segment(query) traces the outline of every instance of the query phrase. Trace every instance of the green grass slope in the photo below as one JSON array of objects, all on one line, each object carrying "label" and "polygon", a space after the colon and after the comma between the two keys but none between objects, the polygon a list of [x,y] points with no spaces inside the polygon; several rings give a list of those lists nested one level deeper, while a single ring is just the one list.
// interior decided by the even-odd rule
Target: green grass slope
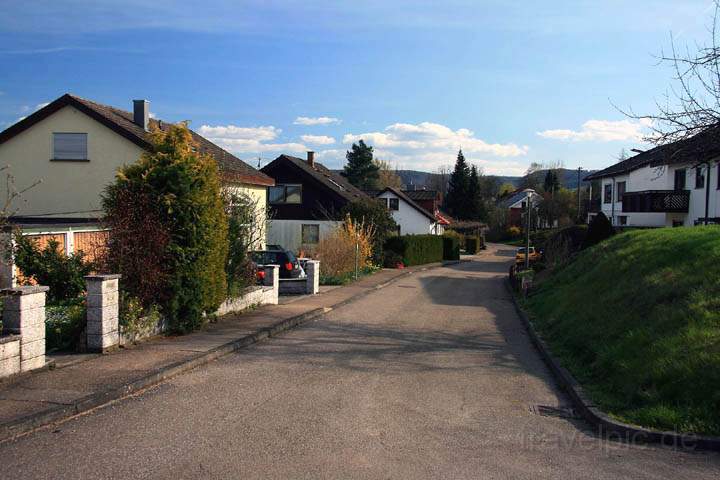
[{"label": "green grass slope", "polygon": [[612,238],[582,253],[576,260],[541,283],[537,291],[524,302],[535,326],[564,366],[570,370],[594,400],[603,410],[619,419],[648,427],[720,436],[720,226],[632,231]]}]

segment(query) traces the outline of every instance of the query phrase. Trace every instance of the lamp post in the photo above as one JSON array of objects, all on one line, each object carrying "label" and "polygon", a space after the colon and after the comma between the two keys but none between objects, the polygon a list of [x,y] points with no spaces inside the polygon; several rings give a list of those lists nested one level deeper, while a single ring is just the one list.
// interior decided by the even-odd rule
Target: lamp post
[{"label": "lamp post", "polygon": [[528,191],[526,198],[526,235],[525,258],[525,270],[529,270],[529,259],[530,237],[530,228],[531,220],[530,222],[531,210],[531,192]]},{"label": "lamp post", "polygon": [[579,222],[582,218],[581,205],[581,175],[582,167],[578,167],[577,172],[578,176],[577,177],[577,193],[578,211],[577,216],[578,214],[578,220]]}]

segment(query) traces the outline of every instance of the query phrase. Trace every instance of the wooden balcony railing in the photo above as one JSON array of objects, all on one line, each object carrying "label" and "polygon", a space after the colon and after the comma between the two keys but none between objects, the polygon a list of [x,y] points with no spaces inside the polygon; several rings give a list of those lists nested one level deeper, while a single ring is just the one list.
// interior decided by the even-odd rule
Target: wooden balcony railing
[{"label": "wooden balcony railing", "polygon": [[687,213],[689,209],[689,200],[690,192],[687,190],[647,190],[649,191],[629,192],[624,193],[622,200],[622,213],[650,212],[663,213]]}]

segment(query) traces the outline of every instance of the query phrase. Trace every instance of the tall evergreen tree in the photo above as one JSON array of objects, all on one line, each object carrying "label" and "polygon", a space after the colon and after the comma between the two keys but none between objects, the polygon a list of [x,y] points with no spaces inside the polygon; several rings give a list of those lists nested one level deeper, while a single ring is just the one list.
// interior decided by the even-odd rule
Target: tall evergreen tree
[{"label": "tall evergreen tree", "polygon": [[352,143],[351,151],[347,151],[346,155],[347,163],[344,167],[343,175],[347,178],[350,183],[361,189],[368,190],[377,188],[379,177],[379,167],[373,160],[373,147],[369,146],[361,139],[358,144]]},{"label": "tall evergreen tree", "polygon": [[467,164],[461,149],[458,154],[454,170],[450,177],[445,206],[449,214],[460,219],[465,219],[468,215],[468,208],[467,208],[470,179],[470,169]]},{"label": "tall evergreen tree", "polygon": [[470,173],[467,205],[468,210],[467,210],[465,218],[471,220],[486,220],[487,216],[487,212],[485,206],[485,199],[483,195],[483,188],[481,175],[475,165],[471,166]]},{"label": "tall evergreen tree", "polygon": [[545,176],[544,183],[544,191],[548,193],[554,194],[556,192],[560,189],[560,183],[558,174],[556,170],[552,169],[548,169]]}]

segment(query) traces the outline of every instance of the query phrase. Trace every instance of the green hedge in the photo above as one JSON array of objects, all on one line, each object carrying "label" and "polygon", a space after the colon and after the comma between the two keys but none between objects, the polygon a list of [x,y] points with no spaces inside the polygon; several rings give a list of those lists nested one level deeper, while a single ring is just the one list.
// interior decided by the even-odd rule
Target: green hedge
[{"label": "green hedge", "polygon": [[466,237],[465,242],[465,249],[466,253],[471,255],[475,254],[479,251],[480,247],[480,241],[478,237]]},{"label": "green hedge", "polygon": [[392,237],[385,242],[385,250],[388,252],[393,252],[401,257],[404,265],[410,266],[443,261],[443,237],[435,235],[404,235],[406,236]]},{"label": "green hedge", "polygon": [[451,235],[453,236],[443,236],[443,260],[455,261],[460,259],[460,242],[457,236]]}]

